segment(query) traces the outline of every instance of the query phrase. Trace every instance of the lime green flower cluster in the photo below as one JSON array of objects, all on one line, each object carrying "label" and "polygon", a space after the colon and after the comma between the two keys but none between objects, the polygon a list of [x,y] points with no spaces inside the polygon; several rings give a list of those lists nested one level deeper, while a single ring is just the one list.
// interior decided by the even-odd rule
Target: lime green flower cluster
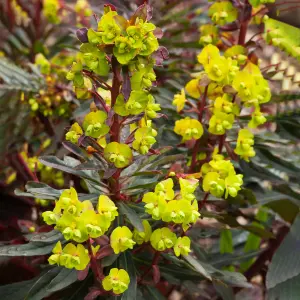
[{"label": "lime green flower cluster", "polygon": [[[95,256],[101,246],[94,247],[91,245],[91,254],[82,243],[91,238],[96,238],[101,236],[107,231],[111,224],[118,215],[118,211],[116,206],[112,200],[106,195],[100,195],[98,200],[96,213],[91,202],[88,199],[80,203],[76,190],[72,188],[63,191],[59,199],[55,204],[53,211],[45,211],[42,215],[45,222],[49,225],[56,225],[55,228],[62,232],[63,236],[67,240],[71,239],[78,243],[77,246],[69,242],[63,249],[60,240],[52,250],[53,254],[48,259],[50,265],[56,264],[71,269],[82,270],[86,269],[91,259],[91,255]],[[104,277],[102,284],[104,290],[108,291],[112,290],[114,294],[121,294],[127,289],[130,282],[129,275],[125,270],[112,268],[108,276]],[[132,249],[135,243],[132,239],[133,234],[127,226],[117,227],[112,231],[110,238],[110,244],[116,254],[124,251],[128,249]],[[149,223],[143,222],[146,232],[134,233],[139,241],[148,241],[152,232]]]},{"label": "lime green flower cluster", "polygon": [[216,2],[210,6],[209,10],[208,11],[208,16],[212,19],[213,23],[214,23],[218,25],[224,25],[228,23],[234,22],[237,19],[238,13],[237,9],[233,6],[231,2],[227,1],[222,1],[220,2]]},{"label": "lime green flower cluster", "polygon": [[128,287],[128,286],[130,282],[130,278],[127,272],[123,269],[112,268],[110,271],[109,275],[104,278],[102,282],[103,287],[105,291],[110,291],[112,290],[114,294],[118,295],[122,293],[129,288]]},{"label": "lime green flower cluster", "polygon": [[[240,98],[242,104],[246,107],[254,107],[251,120],[248,125],[250,128],[254,128],[265,123],[266,119],[260,109],[260,105],[266,103],[270,100],[271,95],[267,80],[264,79],[259,68],[251,62],[247,62],[246,49],[239,45],[234,46],[226,50],[223,57],[216,46],[210,44],[205,46],[198,56],[198,62],[204,67],[204,71],[199,73],[196,78],[187,83],[185,88],[189,95],[194,98],[198,98],[204,94],[204,87],[199,83],[203,79],[209,82],[206,88],[206,95],[212,103],[211,109],[212,115],[209,120],[209,124],[208,131],[215,135],[224,135],[226,131],[232,128],[235,118],[240,112],[240,107],[235,103],[236,97]],[[189,125],[185,127],[183,124],[187,124],[187,121],[180,120],[175,123],[175,133],[179,134],[183,136],[183,141],[192,139],[188,137],[194,126]],[[173,104],[177,106],[178,112],[182,109],[186,101],[183,93],[180,96],[175,94]],[[230,85],[237,93],[236,95],[224,93],[223,88]],[[184,133],[186,129],[188,136]],[[242,70],[239,69],[242,65]]]},{"label": "lime green flower cluster", "polygon": [[181,93],[179,94],[174,95],[174,99],[172,103],[174,105],[177,107],[177,112],[178,112],[182,111],[186,102],[186,97],[184,89],[181,89]]},{"label": "lime green flower cluster", "polygon": [[27,12],[23,10],[23,9],[18,3],[16,0],[11,0],[11,6],[10,6],[13,11],[14,17],[15,15],[15,20],[18,25],[23,25],[21,24],[27,25],[31,20],[29,17]]},{"label": "lime green flower cluster", "polygon": [[152,234],[152,230],[151,226],[147,220],[143,220],[142,222],[144,231],[139,231],[136,229],[134,229],[133,236],[133,240],[139,245],[146,243],[150,241],[150,238]]},{"label": "lime green flower cluster", "polygon": [[58,0],[44,0],[43,3],[43,13],[47,20],[51,23],[55,24],[59,24],[61,20],[60,21],[59,11],[61,7],[60,5],[60,1]]},{"label": "lime green flower cluster", "polygon": [[96,213],[92,204],[88,199],[82,202],[78,201],[78,196],[76,190],[72,188],[63,191],[59,199],[55,204],[53,211],[45,211],[42,215],[45,222],[49,225],[55,225],[55,229],[60,230],[66,240],[73,240],[78,243],[82,243],[86,241],[90,238],[96,238],[101,236],[106,232],[117,215],[118,215],[117,208],[114,203],[107,196],[101,195],[98,200],[97,211]]},{"label": "lime green flower cluster", "polygon": [[133,149],[144,155],[144,154],[148,153],[149,150],[156,141],[155,137],[157,136],[157,131],[151,127],[151,121],[147,121],[147,126],[141,127],[136,130],[134,134],[134,140],[132,144]]},{"label": "lime green flower cluster", "polygon": [[71,142],[75,144],[79,143],[78,142],[78,140],[83,133],[83,131],[79,124],[76,122],[74,123],[73,123],[71,127],[68,132],[67,132],[65,136],[66,140]]},{"label": "lime green flower cluster", "polygon": [[114,111],[119,115],[122,116],[137,115],[145,111],[147,117],[152,118],[156,118],[156,111],[160,111],[160,105],[155,103],[154,97],[150,93],[146,91],[138,90],[133,90],[131,93],[129,98],[126,103],[124,97],[121,93],[117,98],[116,103],[114,107]]},{"label": "lime green flower cluster", "polygon": [[205,46],[209,44],[215,45],[220,41],[219,36],[219,32],[218,27],[212,24],[203,24],[205,25],[201,25],[199,29],[200,35],[200,39],[199,41],[200,45]]},{"label": "lime green flower cluster", "polygon": [[157,184],[155,188],[154,192],[149,192],[144,195],[142,200],[145,204],[145,211],[151,215],[154,220],[162,220],[165,222],[171,222],[177,224],[182,224],[183,229],[187,230],[190,224],[194,224],[200,215],[198,211],[198,205],[195,199],[194,192],[198,185],[198,180],[179,178],[180,188],[180,192],[176,196],[173,188],[174,186],[173,180],[169,178]]},{"label": "lime green flower cluster", "polygon": [[35,60],[35,65],[39,66],[42,74],[47,75],[49,75],[51,70],[51,65],[49,61],[47,60],[43,54],[40,53],[36,55]]},{"label": "lime green flower cluster", "polygon": [[238,95],[245,106],[248,107],[252,106],[257,107],[261,104],[268,103],[266,102],[270,101],[271,96],[270,87],[269,89],[268,81],[264,79],[258,66],[254,65],[253,63],[249,62],[244,68],[243,70],[238,72],[232,83],[233,88],[237,91]]},{"label": "lime green flower cluster", "polygon": [[91,16],[92,14],[93,13],[91,8],[90,5],[87,0],[77,0],[77,1],[74,8],[76,13],[81,15],[81,14],[87,17]]},{"label": "lime green flower cluster", "polygon": [[203,176],[203,183],[202,187],[205,192],[209,192],[213,195],[217,197],[221,197],[225,194],[225,198],[229,196],[236,197],[243,183],[243,174],[236,174],[234,167],[229,160],[225,160],[223,155],[217,154],[216,148],[215,150],[212,159],[209,163],[203,164],[201,168],[201,172]]},{"label": "lime green flower cluster", "polygon": [[[44,87],[34,94],[29,94],[28,98],[28,102],[33,113],[39,112],[40,113],[47,117],[55,115],[60,116],[68,116],[71,110],[72,106],[66,101],[69,97],[69,95],[63,87],[62,89],[61,81],[65,78],[67,71],[66,63],[68,66],[70,58],[73,61],[72,55],[68,54],[65,54],[61,52],[49,60],[42,54],[38,53],[35,57],[35,64],[39,69],[44,79]],[[21,97],[21,101],[25,101],[25,93]]]},{"label": "lime green flower cluster", "polygon": [[174,129],[175,133],[182,136],[182,142],[189,141],[187,140],[196,139],[194,140],[200,139],[203,134],[203,127],[201,123],[197,120],[196,119],[192,119],[189,117],[184,118],[186,119],[177,120],[175,123],[175,127]]},{"label": "lime green flower cluster", "polygon": [[77,143],[79,138],[83,133],[84,129],[84,132],[86,136],[90,136],[94,138],[100,138],[104,136],[108,133],[110,129],[108,125],[104,124],[107,118],[107,114],[104,112],[99,110],[97,111],[93,111],[87,114],[84,118],[83,123],[82,122],[83,131],[82,129],[78,123],[77,122],[73,123],[71,127],[67,133],[66,134],[66,140],[71,141],[71,142],[76,144]]},{"label": "lime green flower cluster", "polygon": [[35,173],[39,172],[41,181],[48,183],[51,183],[56,185],[61,188],[64,184],[64,179],[63,172],[61,171],[57,171],[50,167],[46,166],[39,162],[38,157],[36,156],[29,157],[27,153],[23,150],[20,154],[24,160],[30,170],[34,173]]},{"label": "lime green flower cluster", "polygon": [[[90,261],[90,256],[89,258],[88,250],[81,244],[77,244],[77,246],[71,243],[68,243],[63,249],[61,243],[59,240],[55,246],[52,251],[53,253],[49,258],[48,260],[50,265],[52,265],[56,264],[60,266],[62,266],[69,269],[84,270],[87,266]],[[100,246],[95,247],[93,251],[97,252]]]},{"label": "lime green flower cluster", "polygon": [[[73,64],[66,77],[73,82],[76,94],[81,99],[90,98],[93,87],[91,73],[95,76],[107,76],[115,59],[117,60],[116,64],[122,65],[122,73],[126,72],[129,76],[130,85],[129,94],[119,93],[113,102],[107,95],[105,99],[107,111],[111,110],[120,117],[127,118],[137,115],[144,114],[142,121],[137,122],[138,127],[134,135],[134,140],[131,147],[141,154],[147,154],[155,142],[156,132],[147,121],[157,117],[157,113],[160,109],[160,105],[156,103],[154,97],[148,92],[156,78],[153,68],[156,60],[151,56],[158,48],[158,42],[154,33],[155,25],[147,21],[147,17],[143,16],[138,17],[134,15],[127,21],[109,6],[105,6],[103,15],[98,23],[97,30],[89,29],[87,33],[88,42],[82,43],[77,59]],[[77,125],[72,126],[65,138],[73,143],[77,143],[79,138],[83,133],[87,136],[104,140],[110,128],[105,124],[108,114],[98,111],[89,113],[82,124],[83,130]],[[132,161],[133,155],[130,146],[113,141],[104,149],[104,157],[118,168],[124,168]]]},{"label": "lime green flower cluster", "polygon": [[121,227],[119,226],[114,229],[110,237],[110,242],[111,246],[113,249],[115,254],[118,254],[127,250],[128,249],[132,249],[135,244],[136,244],[134,240],[131,238],[133,238],[133,234],[127,226],[123,226]]},{"label": "lime green flower cluster", "polygon": [[247,129],[241,129],[239,132],[237,142],[236,148],[235,148],[234,152],[240,156],[243,159],[249,162],[249,158],[255,156],[255,152],[253,148],[254,142],[254,135]]},{"label": "lime green flower cluster", "polygon": [[243,46],[239,45],[235,45],[229,48],[224,52],[224,56],[228,58],[229,57],[233,59],[237,60],[237,61],[239,65],[242,65],[246,62],[247,58],[247,54],[246,50]]},{"label": "lime green flower cluster", "polygon": [[160,251],[164,251],[167,249],[173,248],[174,252],[176,256],[180,256],[180,255],[184,256],[188,255],[191,250],[190,247],[191,242],[189,238],[186,236],[177,238],[176,234],[166,227],[156,229],[152,234],[150,239],[151,245],[155,250]]},{"label": "lime green flower cluster", "polygon": [[117,142],[111,142],[105,147],[104,152],[104,156],[106,160],[112,163],[118,168],[123,168],[127,166],[132,162],[133,156],[131,148],[126,144],[122,144]]}]

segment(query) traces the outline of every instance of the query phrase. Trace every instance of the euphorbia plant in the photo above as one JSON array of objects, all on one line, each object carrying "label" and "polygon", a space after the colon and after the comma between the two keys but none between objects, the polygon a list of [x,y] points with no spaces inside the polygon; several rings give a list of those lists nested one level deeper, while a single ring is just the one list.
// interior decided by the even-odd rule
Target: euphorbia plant
[{"label": "euphorbia plant", "polygon": [[[97,28],[82,28],[77,31],[77,36],[81,43],[78,54],[67,75],[67,79],[73,82],[75,92],[80,102],[92,97],[89,112],[71,126],[66,132],[64,146],[79,159],[67,155],[63,160],[51,156],[41,157],[40,161],[47,166],[56,168],[80,177],[69,189],[57,190],[37,182],[27,184],[27,193],[21,195],[55,200],[53,209],[42,212],[43,219],[52,231],[31,236],[33,244],[37,241],[40,247],[31,244],[1,249],[1,253],[24,252],[28,255],[53,253],[46,258],[50,265],[51,280],[46,295],[69,286],[77,280],[84,281],[86,299],[93,299],[99,296],[109,297],[123,294],[121,298],[146,299],[160,298],[182,281],[206,279],[216,284],[249,287],[242,274],[219,270],[201,259],[201,249],[197,243],[198,236],[193,238],[192,229],[199,219],[210,195],[226,201],[238,197],[243,183],[243,177],[234,166],[238,156],[248,162],[254,155],[254,136],[250,129],[263,124],[267,120],[261,111],[261,105],[270,100],[270,89],[246,44],[246,31],[251,18],[251,6],[248,1],[233,3],[224,1],[213,3],[209,10],[209,15],[215,24],[206,32],[201,42],[206,45],[197,58],[202,70],[186,85],[185,90],[193,99],[187,99],[184,89],[173,98],[178,112],[189,115],[175,122],[174,132],[183,138],[178,148],[189,148],[188,155],[164,155],[169,148],[154,148],[158,134],[155,119],[163,117],[151,91],[156,79],[154,68],[162,63],[166,50],[159,47],[158,37],[162,35],[162,31],[150,22],[152,12],[149,6],[144,3],[128,20],[118,14],[114,6],[106,4],[103,15],[97,22]],[[231,45],[212,45],[217,40],[215,26],[223,26],[232,21],[232,27],[223,27],[224,31],[236,30],[239,24],[238,37],[230,36]],[[241,108],[249,109],[251,116],[246,128],[241,128],[238,133],[232,129],[240,124]],[[233,131],[235,135],[234,141],[227,140],[227,135]],[[56,284],[65,274],[69,274],[68,280]],[[191,108],[185,112],[185,103]]]}]

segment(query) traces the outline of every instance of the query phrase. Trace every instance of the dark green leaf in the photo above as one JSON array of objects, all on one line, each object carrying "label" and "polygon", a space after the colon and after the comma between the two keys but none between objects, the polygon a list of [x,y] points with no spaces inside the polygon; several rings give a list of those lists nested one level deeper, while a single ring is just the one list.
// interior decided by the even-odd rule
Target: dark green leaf
[{"label": "dark green leaf", "polygon": [[286,221],[292,223],[296,217],[299,212],[299,206],[289,200],[281,199],[283,200],[279,200],[268,202],[265,206],[269,208],[275,212],[279,215]]},{"label": "dark green leaf", "polygon": [[44,243],[52,243],[52,244],[58,241],[59,240],[63,239],[63,238],[62,234],[58,231],[57,230],[53,230],[49,232],[47,232],[37,233],[25,235],[25,237],[29,242],[41,244]]},{"label": "dark green leaf", "polygon": [[190,255],[186,255],[188,256],[184,256],[184,259],[190,263],[195,269],[198,272],[205,277],[210,280],[212,280],[212,278],[209,273],[203,266],[201,262],[197,260],[193,257]]},{"label": "dark green leaf", "polygon": [[219,295],[221,296],[223,300],[233,300],[235,299],[232,287],[229,286],[221,281],[217,280],[213,280],[213,283],[214,287]]},{"label": "dark green leaf", "polygon": [[141,220],[136,212],[126,204],[121,202],[118,203],[119,209],[121,214],[126,215],[132,225],[139,231],[144,231],[144,228]]},{"label": "dark green leaf", "polygon": [[0,256],[30,256],[43,255],[51,253],[55,243],[51,244],[44,243],[40,244],[34,243],[29,243],[27,244],[16,245],[2,246],[0,248]]},{"label": "dark green leaf", "polygon": [[54,156],[41,156],[39,159],[40,162],[45,165],[62,171],[68,173],[78,176],[91,181],[99,184],[100,182],[87,171],[76,170],[75,167],[77,167],[80,163],[80,161],[78,161],[70,157],[65,156],[64,161]]},{"label": "dark green leaf", "polygon": [[166,298],[154,287],[147,285],[143,288],[144,294],[145,299],[150,300],[165,300]]},{"label": "dark green leaf", "polygon": [[135,265],[130,252],[126,251],[127,252],[124,252],[120,255],[118,260],[119,268],[123,268],[124,269],[128,272],[130,279],[130,283],[128,288],[124,293],[121,299],[124,300],[135,300],[137,296],[137,279]]},{"label": "dark green leaf", "polygon": [[300,274],[300,258],[299,254],[300,242],[300,216],[298,215],[290,229],[290,231],[281,244],[275,253],[269,266],[268,273],[267,271],[266,285],[268,290],[272,289],[284,282],[290,283],[288,282]]},{"label": "dark green leaf", "polygon": [[77,281],[77,271],[74,269],[69,269],[61,267],[60,270],[59,274],[53,279],[51,281],[48,285],[46,289],[50,292],[53,292],[61,290],[68,286]]},{"label": "dark green leaf", "polygon": [[230,229],[223,229],[222,231],[221,229],[220,242],[220,253],[224,254],[225,253],[233,253],[233,246],[232,233]]}]

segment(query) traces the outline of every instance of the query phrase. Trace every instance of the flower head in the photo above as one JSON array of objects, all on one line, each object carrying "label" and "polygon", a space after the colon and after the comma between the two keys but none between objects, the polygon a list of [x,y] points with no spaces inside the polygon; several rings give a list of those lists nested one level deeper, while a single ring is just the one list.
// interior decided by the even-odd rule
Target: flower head
[{"label": "flower head", "polygon": [[130,279],[128,273],[123,269],[112,268],[110,271],[109,275],[104,278],[102,282],[102,287],[103,285],[104,290],[108,291],[112,290],[114,294],[118,295],[122,293],[128,289],[128,286],[130,282]]},{"label": "flower head", "polygon": [[184,118],[186,119],[182,119],[175,122],[175,127],[174,129],[175,133],[182,136],[182,142],[184,142],[193,139],[197,140],[198,139],[203,135],[203,129],[202,125],[198,120],[189,118],[189,117]]},{"label": "flower head", "polygon": [[182,237],[179,237],[176,242],[174,246],[174,252],[177,257],[181,256],[180,255],[184,256],[188,255],[191,250],[190,248],[191,242],[191,240],[186,236]]},{"label": "flower head", "polygon": [[177,106],[177,112],[180,112],[184,107],[184,105],[186,101],[184,89],[181,89],[181,93],[179,94],[174,95],[173,105]]},{"label": "flower head", "polygon": [[128,145],[115,142],[111,142],[105,147],[104,151],[104,155],[105,159],[112,163],[118,168],[123,168],[129,165],[132,160],[133,157],[132,152],[129,146]]},{"label": "flower head", "polygon": [[139,231],[136,229],[134,229],[133,235],[133,239],[136,243],[140,245],[141,244],[145,242],[149,242],[152,233],[152,229],[151,226],[147,220],[143,220],[142,222],[144,230],[143,231]]},{"label": "flower head", "polygon": [[152,246],[155,250],[159,251],[163,251],[166,249],[172,248],[175,244],[177,239],[176,234],[172,232],[169,228],[165,227],[157,229],[152,233],[150,240]]},{"label": "flower head", "polygon": [[75,123],[73,123],[71,127],[67,133],[66,134],[66,140],[71,142],[75,144],[77,143],[79,138],[83,133],[83,132],[80,126],[76,121]]},{"label": "flower head", "polygon": [[110,240],[111,246],[116,254],[126,251],[128,249],[132,249],[135,244],[137,244],[133,241],[132,236],[133,238],[133,233],[130,231],[128,227],[124,226],[120,227],[115,228],[112,233],[110,237]]}]

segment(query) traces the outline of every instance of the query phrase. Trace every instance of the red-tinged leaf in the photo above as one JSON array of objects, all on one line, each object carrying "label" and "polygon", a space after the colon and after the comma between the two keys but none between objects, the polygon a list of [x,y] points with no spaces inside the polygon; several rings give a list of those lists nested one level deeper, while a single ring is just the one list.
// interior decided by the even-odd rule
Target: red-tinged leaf
[{"label": "red-tinged leaf", "polygon": [[198,84],[200,85],[198,86],[202,86],[204,87],[208,86],[211,81],[208,76],[204,75],[204,77],[203,75],[201,79],[200,79]]},{"label": "red-tinged leaf", "polygon": [[101,246],[105,246],[109,244],[109,240],[108,236],[104,235],[100,237],[94,239],[97,244]]},{"label": "red-tinged leaf", "polygon": [[104,99],[102,97],[98,92],[94,91],[93,94],[93,98],[96,106],[99,110],[103,110],[104,108],[105,112],[108,112],[108,108],[106,104]]},{"label": "red-tinged leaf", "polygon": [[152,266],[153,272],[153,280],[155,284],[159,283],[160,279],[160,270],[158,265],[154,265]]},{"label": "red-tinged leaf", "polygon": [[72,143],[68,141],[64,141],[63,143],[62,141],[62,144],[64,147],[66,149],[77,156],[81,158],[86,159],[88,157],[86,152],[78,146],[77,145]]},{"label": "red-tinged leaf", "polygon": [[123,66],[122,70],[123,76],[122,90],[121,91],[124,97],[124,101],[127,102],[130,96],[131,90],[131,84],[130,79],[128,66]]},{"label": "red-tinged leaf", "polygon": [[88,264],[86,268],[84,270],[80,271],[77,272],[77,279],[80,281],[84,280],[87,276],[88,274],[90,265]]},{"label": "red-tinged leaf", "polygon": [[103,258],[111,255],[114,254],[113,250],[110,245],[105,245],[107,246],[104,246],[97,252],[96,257],[97,259],[101,259]]},{"label": "red-tinged leaf", "polygon": [[99,290],[93,290],[91,291],[85,296],[84,300],[93,300],[97,298],[97,297],[103,293],[103,291]]},{"label": "red-tinged leaf", "polygon": [[78,145],[80,146],[83,142],[85,140],[86,136],[84,134],[80,136],[78,140]]},{"label": "red-tinged leaf", "polygon": [[220,27],[220,30],[223,31],[233,31],[238,29],[238,24],[236,23],[230,23],[232,24],[228,24]]},{"label": "red-tinged leaf", "polygon": [[81,28],[77,30],[76,31],[76,35],[78,39],[81,43],[88,43],[88,37],[87,35],[88,29],[84,27],[82,28]]},{"label": "red-tinged leaf", "polygon": [[169,53],[167,49],[165,47],[161,46],[160,46],[157,51],[152,54],[152,56],[155,60],[156,62],[154,63],[158,66],[162,66],[163,61],[168,59],[169,57]]},{"label": "red-tinged leaf", "polygon": [[144,112],[137,115],[131,117],[127,117],[122,123],[122,125],[127,125],[138,122],[138,121],[142,119],[145,113]]},{"label": "red-tinged leaf", "polygon": [[118,169],[116,168],[112,165],[109,166],[109,167],[105,172],[103,176],[103,179],[107,179],[113,176]]},{"label": "red-tinged leaf", "polygon": [[168,119],[168,116],[164,114],[160,113],[157,113],[156,118],[163,118]]},{"label": "red-tinged leaf", "polygon": [[104,11],[106,14],[109,10],[110,9],[112,11],[116,11],[116,7],[114,5],[107,3],[109,4],[104,4]]},{"label": "red-tinged leaf", "polygon": [[118,15],[116,15],[115,17],[114,15],[114,19],[117,24],[121,29],[124,33],[125,32],[129,24],[127,20],[122,16]]},{"label": "red-tinged leaf", "polygon": [[131,143],[134,139],[134,135],[136,131],[138,128],[137,128],[133,130],[127,138],[125,142],[127,144]]},{"label": "red-tinged leaf", "polygon": [[153,33],[156,37],[157,38],[159,39],[162,38],[164,33],[163,32],[161,28],[157,27],[153,32]]},{"label": "red-tinged leaf", "polygon": [[144,20],[142,21],[147,21],[151,20],[152,16],[152,8],[148,5],[145,3],[140,6],[139,6],[133,15],[130,19],[130,23],[133,24],[135,24],[137,18]]}]

